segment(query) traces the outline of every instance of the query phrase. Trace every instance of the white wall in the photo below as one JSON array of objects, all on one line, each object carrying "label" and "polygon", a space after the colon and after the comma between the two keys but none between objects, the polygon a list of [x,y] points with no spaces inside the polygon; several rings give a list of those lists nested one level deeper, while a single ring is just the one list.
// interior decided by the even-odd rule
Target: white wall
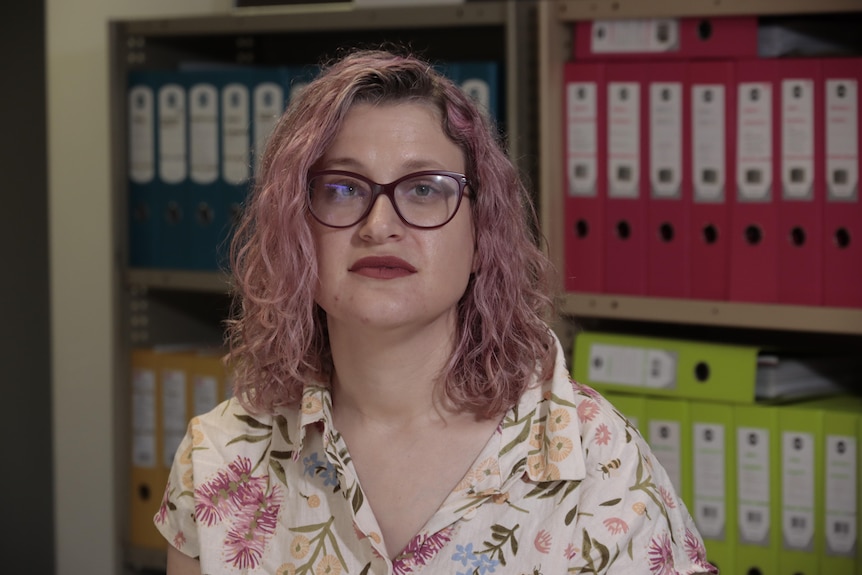
[{"label": "white wall", "polygon": [[118,525],[118,495],[126,486],[115,485],[114,411],[116,384],[113,380],[114,328],[114,272],[109,155],[108,20],[115,19],[224,12],[230,10],[231,0],[46,0],[46,34],[51,274],[53,436],[54,440],[56,564],[58,575],[102,575],[120,573],[122,525]]}]

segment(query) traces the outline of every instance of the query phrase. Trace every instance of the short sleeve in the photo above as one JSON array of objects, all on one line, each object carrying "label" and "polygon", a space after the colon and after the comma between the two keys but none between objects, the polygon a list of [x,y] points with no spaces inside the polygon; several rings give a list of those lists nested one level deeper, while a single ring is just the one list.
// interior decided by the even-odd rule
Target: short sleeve
[{"label": "short sleeve", "polygon": [[602,396],[588,387],[575,384],[578,397],[578,413],[586,462],[586,477],[582,484],[582,495],[578,520],[583,531],[580,546],[583,562],[591,562],[597,573],[603,561],[609,573],[642,573],[646,562],[650,573],[689,575],[718,572],[707,562],[703,542],[685,505],[676,492],[668,476],[639,432]]}]

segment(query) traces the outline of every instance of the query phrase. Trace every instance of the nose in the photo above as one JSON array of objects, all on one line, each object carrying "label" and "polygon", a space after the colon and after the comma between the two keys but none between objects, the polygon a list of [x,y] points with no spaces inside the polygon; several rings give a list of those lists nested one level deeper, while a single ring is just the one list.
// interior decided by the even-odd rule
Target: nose
[{"label": "nose", "polygon": [[382,241],[391,238],[400,237],[403,233],[405,225],[395,210],[394,206],[390,198],[381,193],[375,200],[370,211],[364,220],[361,221],[359,231],[361,237],[368,241]]}]

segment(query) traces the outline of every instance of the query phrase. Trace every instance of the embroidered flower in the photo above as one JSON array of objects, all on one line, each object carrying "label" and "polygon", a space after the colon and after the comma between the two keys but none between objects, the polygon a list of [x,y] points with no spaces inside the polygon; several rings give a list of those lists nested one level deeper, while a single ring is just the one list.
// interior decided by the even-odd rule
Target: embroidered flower
[{"label": "embroidered flower", "polygon": [[182,549],[186,542],[186,538],[183,531],[179,531],[173,539],[173,545],[178,549]]},{"label": "embroidered flower", "polygon": [[659,491],[665,505],[669,508],[676,508],[676,501],[674,496],[672,492],[668,491],[664,486],[660,486]]},{"label": "embroidered flower", "polygon": [[595,434],[595,442],[599,445],[607,445],[611,438],[611,433],[606,424],[602,423],[597,428]]},{"label": "embroidered flower", "polygon": [[544,443],[545,429],[543,425],[539,424],[535,424],[531,427],[530,436],[530,446],[536,449],[541,449]]},{"label": "embroidered flower", "polygon": [[685,550],[688,557],[691,561],[699,565],[709,566],[709,573],[717,574],[718,570],[713,566],[707,562],[705,549],[703,544],[699,537],[689,529],[686,529],[686,533],[684,541]]},{"label": "embroidered flower", "polygon": [[648,549],[649,565],[650,570],[653,574],[660,575],[675,575],[673,556],[670,539],[667,533],[661,535],[652,539]]},{"label": "embroidered flower", "polygon": [[568,410],[560,408],[551,412],[548,418],[548,429],[551,431],[556,431],[564,429],[569,426],[571,420],[571,416]]},{"label": "embroidered flower", "polygon": [[296,575],[296,566],[291,563],[285,563],[278,567],[276,571],[276,575]]},{"label": "embroidered flower", "polygon": [[589,397],[593,399],[598,399],[602,396],[592,388],[586,385],[580,384],[570,377],[569,376],[569,380],[575,393]]},{"label": "embroidered flower", "polygon": [[548,554],[550,551],[552,543],[552,537],[550,533],[542,528],[537,534],[534,541],[534,545],[537,551],[544,554]]},{"label": "embroidered flower", "polygon": [[300,560],[304,558],[308,553],[310,549],[310,542],[308,538],[302,535],[298,535],[291,541],[290,548],[290,553],[293,558]]},{"label": "embroidered flower", "polygon": [[629,528],[627,523],[622,519],[617,517],[613,517],[604,520],[603,523],[610,533],[614,535],[618,535],[621,533],[627,533]]},{"label": "embroidered flower", "polygon": [[577,410],[579,419],[582,423],[592,421],[599,411],[598,405],[593,400],[586,400],[578,404]]},{"label": "embroidered flower", "polygon": [[448,527],[430,536],[422,534],[415,536],[393,562],[393,574],[398,575],[407,575],[414,572],[415,568],[427,565],[451,540],[455,527]]},{"label": "embroidered flower", "polygon": [[570,561],[576,557],[581,550],[570,543],[566,547],[564,551],[564,556]]},{"label": "embroidered flower", "polygon": [[311,415],[320,412],[322,409],[322,404],[321,400],[317,397],[313,395],[307,395],[302,399],[301,408],[302,413]]},{"label": "embroidered flower", "polygon": [[315,568],[315,575],[341,575],[342,567],[338,558],[333,555],[325,555],[320,561]]},{"label": "embroidered flower", "polygon": [[536,454],[528,457],[527,462],[527,467],[530,472],[530,476],[540,481],[547,481],[558,480],[560,477],[559,469],[555,465],[548,463],[543,454]]},{"label": "embroidered flower", "polygon": [[548,450],[548,456],[551,461],[558,462],[564,460],[573,451],[573,443],[568,437],[552,437]]}]

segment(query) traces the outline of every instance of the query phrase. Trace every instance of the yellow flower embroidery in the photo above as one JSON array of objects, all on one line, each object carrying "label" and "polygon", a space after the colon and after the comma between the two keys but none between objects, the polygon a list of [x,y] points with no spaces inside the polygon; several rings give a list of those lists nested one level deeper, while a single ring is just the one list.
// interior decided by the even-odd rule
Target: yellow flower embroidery
[{"label": "yellow flower embroidery", "polygon": [[502,504],[508,501],[509,499],[509,494],[510,493],[507,492],[503,493],[495,494],[492,498],[492,499],[495,504]]},{"label": "yellow flower embroidery", "polygon": [[320,560],[315,569],[315,575],[340,575],[342,568],[340,563],[337,557],[333,555],[326,555]]},{"label": "yellow flower embroidery", "polygon": [[551,461],[560,462],[570,455],[573,449],[573,443],[570,439],[560,436],[562,437],[555,437],[551,439],[548,451],[548,456]]},{"label": "yellow flower embroidery", "polygon": [[548,419],[548,429],[551,431],[558,431],[567,428],[571,421],[571,416],[568,410],[560,408],[552,411]]},{"label": "yellow flower embroidery", "polygon": [[531,429],[530,434],[530,444],[532,448],[539,449],[542,447],[544,439],[545,430],[543,425],[539,424],[534,424]]},{"label": "yellow flower embroidery", "polygon": [[527,466],[531,471],[531,475],[541,481],[558,480],[560,477],[559,469],[555,465],[548,463],[543,454],[537,454],[528,457]]},{"label": "yellow flower embroidery", "polygon": [[322,408],[322,404],[319,398],[312,396],[308,396],[303,399],[301,407],[301,411],[305,414],[314,414],[319,412]]},{"label": "yellow flower embroidery", "polygon": [[320,499],[318,495],[314,494],[307,497],[307,503],[310,508],[315,508],[319,507],[320,503]]},{"label": "yellow flower embroidery", "polygon": [[376,532],[372,532],[368,535],[375,543],[380,544],[382,540],[382,537]]},{"label": "yellow flower embroidery", "polygon": [[190,467],[183,475],[182,480],[182,484],[185,489],[189,491],[193,491],[195,486],[194,485],[193,471]]},{"label": "yellow flower embroidery", "polygon": [[310,542],[304,535],[297,535],[290,544],[290,555],[296,559],[301,559],[305,557],[309,551],[310,547]]},{"label": "yellow flower embroidery", "polygon": [[296,567],[291,563],[285,563],[280,566],[276,571],[276,575],[296,575]]}]

